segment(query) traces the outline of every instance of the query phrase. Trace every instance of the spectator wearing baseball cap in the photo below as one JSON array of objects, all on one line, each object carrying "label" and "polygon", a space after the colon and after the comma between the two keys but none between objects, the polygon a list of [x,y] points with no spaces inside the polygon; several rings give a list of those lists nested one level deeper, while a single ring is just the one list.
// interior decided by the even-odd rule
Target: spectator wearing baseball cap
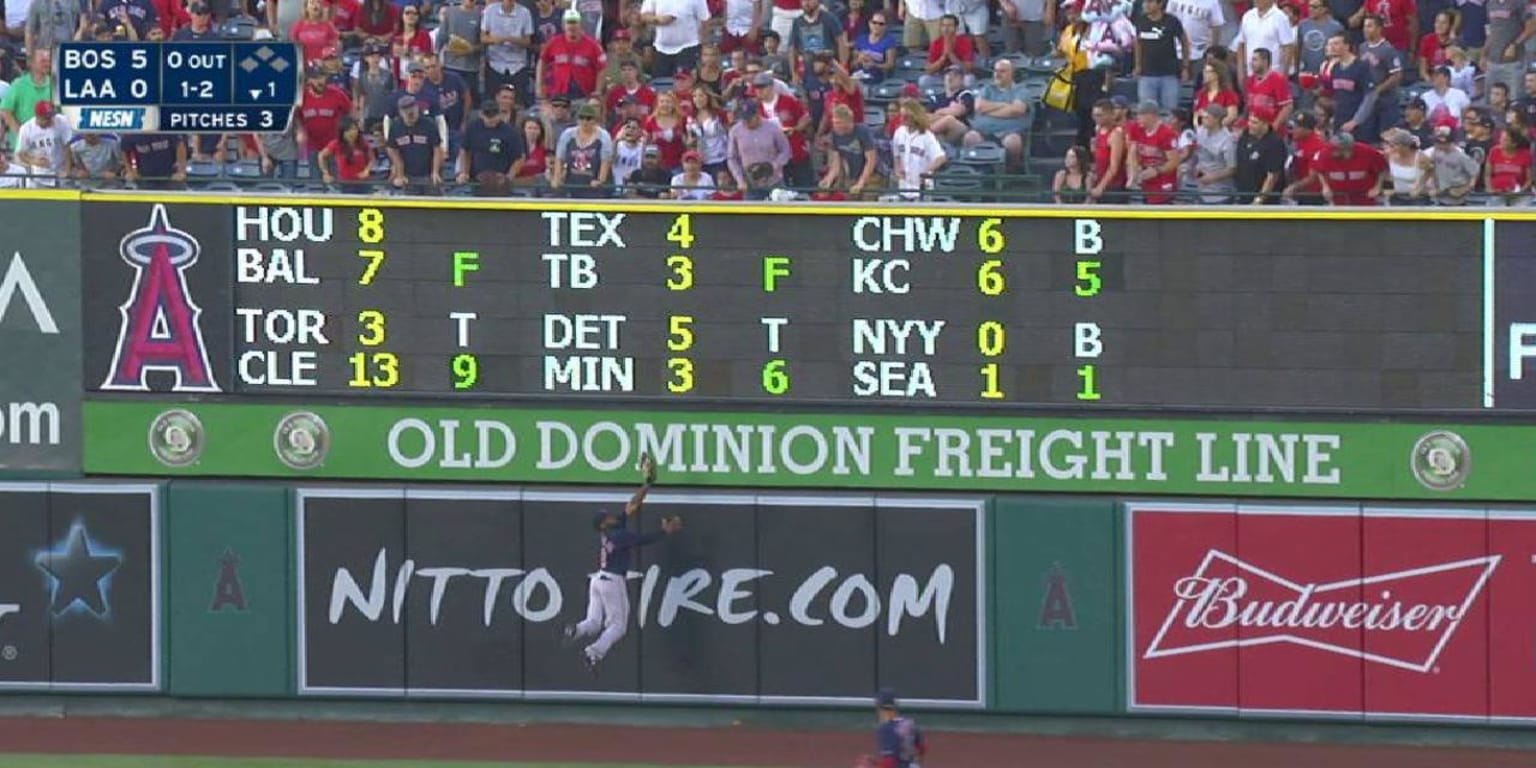
[{"label": "spectator wearing baseball cap", "polygon": [[641,167],[629,176],[624,191],[626,197],[633,198],[657,199],[669,196],[673,176],[673,172],[665,166],[661,149],[648,143],[643,151]]},{"label": "spectator wearing baseball cap", "polygon": [[220,39],[221,35],[213,23],[211,9],[205,0],[196,0],[185,7],[189,15],[188,22],[172,32],[169,39],[173,42],[206,41]]},{"label": "spectator wearing baseball cap", "polygon": [[1227,113],[1225,107],[1218,104],[1210,104],[1198,113],[1198,125],[1195,130],[1194,165],[1194,182],[1203,204],[1226,204],[1232,202],[1235,186],[1237,139],[1224,124]]},{"label": "spectator wearing baseball cap", "polygon": [[977,92],[965,87],[964,71],[957,67],[950,67],[945,70],[944,88],[930,104],[932,120],[931,130],[947,144],[960,144],[971,130],[971,122],[976,113]]},{"label": "spectator wearing baseball cap", "polygon": [[400,82],[386,58],[388,45],[373,42],[365,45],[354,85],[354,91],[360,100],[365,132],[371,132],[377,127],[382,125],[386,117],[394,113]]},{"label": "spectator wearing baseball cap", "polygon": [[1182,157],[1177,148],[1178,136],[1176,131],[1162,120],[1159,102],[1148,100],[1140,103],[1136,110],[1136,119],[1125,126],[1128,148],[1127,157],[1129,186],[1142,190],[1141,200],[1146,204],[1159,205],[1172,203],[1177,189],[1178,170]]},{"label": "spectator wearing baseball cap", "polygon": [[791,152],[789,141],[779,126],[764,120],[761,103],[754,97],[742,98],[737,108],[737,121],[728,134],[727,160],[732,176],[747,199],[758,200],[766,199],[771,191],[782,183],[784,167],[790,162]]},{"label": "spectator wearing baseball cap", "polygon": [[608,90],[605,99],[607,110],[610,114],[618,115],[626,99],[633,99],[635,109],[623,115],[626,117],[635,116],[644,119],[655,109],[658,94],[642,80],[639,62],[626,60],[619,65],[620,72],[619,81]]},{"label": "spectator wearing baseball cap", "polygon": [[780,89],[778,80],[769,73],[763,72],[755,77],[752,84],[755,99],[761,106],[765,120],[783,132],[791,148],[791,157],[789,163],[781,169],[785,183],[792,187],[807,188],[815,185],[816,181],[809,151],[807,133],[813,126],[810,113],[798,99]]},{"label": "spectator wearing baseball cap", "polygon": [[1447,206],[1461,206],[1466,204],[1471,193],[1475,190],[1481,169],[1478,162],[1456,143],[1455,129],[1443,125],[1435,128],[1435,145],[1426,152],[1433,166],[1433,187],[1436,204]]},{"label": "spectator wearing baseball cap", "polygon": [[623,68],[626,63],[631,64],[635,67],[638,80],[643,83],[647,80],[643,58],[635,52],[633,44],[633,34],[626,28],[622,27],[613,31],[608,43],[607,62],[599,78],[599,91],[605,94],[609,93],[613,87],[623,81]]},{"label": "spectator wearing baseball cap", "polygon": [[683,154],[681,171],[672,176],[669,198],[680,200],[709,200],[714,193],[715,187],[713,177],[704,169],[703,158],[697,150],[689,150]]},{"label": "spectator wearing baseball cap", "polygon": [[600,110],[595,104],[583,103],[577,111],[577,125],[564,131],[558,139],[552,168],[551,187],[558,190],[563,189],[566,196],[578,198],[607,197],[614,156],[613,139],[600,123]]},{"label": "spectator wearing baseball cap", "polygon": [[1283,191],[1288,150],[1283,140],[1274,129],[1270,120],[1256,117],[1247,121],[1243,135],[1238,139],[1236,151],[1236,164],[1234,178],[1239,202],[1260,205],[1274,205],[1280,202]]},{"label": "spectator wearing baseball cap", "polygon": [[1376,206],[1387,175],[1387,164],[1384,156],[1370,145],[1358,142],[1350,132],[1339,131],[1330,138],[1330,151],[1319,156],[1314,165],[1320,182],[1322,196],[1328,204],[1338,206]]},{"label": "spectator wearing baseball cap", "polygon": [[535,77],[538,98],[545,99],[555,95],[584,96],[596,93],[599,76],[606,65],[606,55],[600,44],[584,31],[581,12],[571,7],[562,14],[563,33],[545,42],[539,55]]},{"label": "spectator wearing baseball cap", "polygon": [[1436,126],[1444,124],[1444,118],[1449,118],[1454,126],[1459,125],[1464,110],[1471,105],[1471,100],[1467,93],[1452,86],[1452,70],[1446,66],[1435,67],[1431,74],[1432,88],[1421,94],[1420,99],[1425,103],[1429,121]]},{"label": "spectator wearing baseball cap", "polygon": [[397,100],[398,119],[389,120],[386,136],[386,150],[390,160],[390,180],[395,187],[415,195],[436,195],[442,183],[442,171],[446,151],[439,128],[434,122],[423,116],[419,100],[412,96],[402,96]]},{"label": "spectator wearing baseball cap", "polygon": [[52,101],[40,101],[34,107],[34,117],[21,125],[18,131],[15,160],[28,169],[34,187],[57,187],[58,179],[66,174],[68,166],[66,156],[68,143],[73,134],[66,118],[57,114]]},{"label": "spectator wearing baseball cap", "polygon": [[514,125],[503,119],[500,108],[491,100],[482,105],[479,117],[468,120],[457,164],[457,182],[461,184],[474,180],[477,193],[483,196],[504,196],[510,185],[510,179],[515,178],[526,153],[522,138]]},{"label": "spectator wearing baseball cap", "polygon": [[1383,126],[1382,138],[1385,142],[1388,129],[1398,129],[1406,132],[1416,139],[1419,146],[1424,147],[1430,146],[1433,141],[1433,126],[1428,120],[1426,102],[1421,98],[1415,97],[1409,101],[1403,110],[1403,119],[1394,125],[1388,126]]},{"label": "spectator wearing baseball cap", "polygon": [[1303,112],[1292,117],[1290,128],[1290,151],[1289,170],[1291,181],[1283,193],[1283,199],[1292,200],[1302,205],[1321,205],[1323,201],[1320,193],[1321,187],[1314,170],[1318,155],[1331,151],[1328,141],[1319,130],[1319,121],[1313,114]]}]

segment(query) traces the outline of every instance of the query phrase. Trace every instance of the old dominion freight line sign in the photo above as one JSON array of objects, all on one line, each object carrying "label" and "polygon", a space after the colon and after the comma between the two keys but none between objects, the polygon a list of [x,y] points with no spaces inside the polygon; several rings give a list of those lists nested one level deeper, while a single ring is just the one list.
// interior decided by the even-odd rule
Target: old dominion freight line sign
[{"label": "old dominion freight line sign", "polygon": [[1042,418],[997,418],[869,415],[614,412],[524,409],[473,409],[89,402],[86,406],[86,470],[94,473],[337,478],[448,481],[589,483],[628,482],[641,452],[655,455],[670,485],[1210,494],[1393,498],[1518,499],[1536,495],[1536,427]]}]

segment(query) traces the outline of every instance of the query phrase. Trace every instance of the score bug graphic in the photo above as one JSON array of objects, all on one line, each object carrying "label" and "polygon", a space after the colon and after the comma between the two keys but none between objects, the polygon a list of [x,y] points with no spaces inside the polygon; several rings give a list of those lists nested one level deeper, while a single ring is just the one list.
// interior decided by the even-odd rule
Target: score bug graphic
[{"label": "score bug graphic", "polygon": [[278,132],[285,130],[300,96],[299,80],[302,60],[294,44],[268,41],[236,42],[123,43],[69,42],[61,45],[58,61],[59,102],[74,129],[85,132],[138,131],[175,131],[185,133],[221,133],[229,131]]}]

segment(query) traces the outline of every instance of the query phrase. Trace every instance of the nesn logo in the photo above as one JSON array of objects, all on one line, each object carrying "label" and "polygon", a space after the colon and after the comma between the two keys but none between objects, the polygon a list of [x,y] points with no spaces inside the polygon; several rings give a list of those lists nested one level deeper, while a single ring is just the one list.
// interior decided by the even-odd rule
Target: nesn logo
[{"label": "nesn logo", "polygon": [[141,107],[134,108],[81,108],[80,130],[138,130],[143,129],[145,109]]}]

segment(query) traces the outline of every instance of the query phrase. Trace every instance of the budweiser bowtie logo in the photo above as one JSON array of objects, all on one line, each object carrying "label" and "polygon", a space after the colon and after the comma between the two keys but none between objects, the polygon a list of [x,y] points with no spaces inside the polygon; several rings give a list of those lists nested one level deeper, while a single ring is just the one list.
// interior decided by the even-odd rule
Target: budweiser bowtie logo
[{"label": "budweiser bowtie logo", "polygon": [[1143,655],[1146,659],[1273,644],[1292,644],[1417,672],[1429,672],[1482,592],[1502,557],[1494,555],[1327,583],[1298,583],[1214,549],[1209,550],[1194,574],[1173,582],[1175,602]]}]

